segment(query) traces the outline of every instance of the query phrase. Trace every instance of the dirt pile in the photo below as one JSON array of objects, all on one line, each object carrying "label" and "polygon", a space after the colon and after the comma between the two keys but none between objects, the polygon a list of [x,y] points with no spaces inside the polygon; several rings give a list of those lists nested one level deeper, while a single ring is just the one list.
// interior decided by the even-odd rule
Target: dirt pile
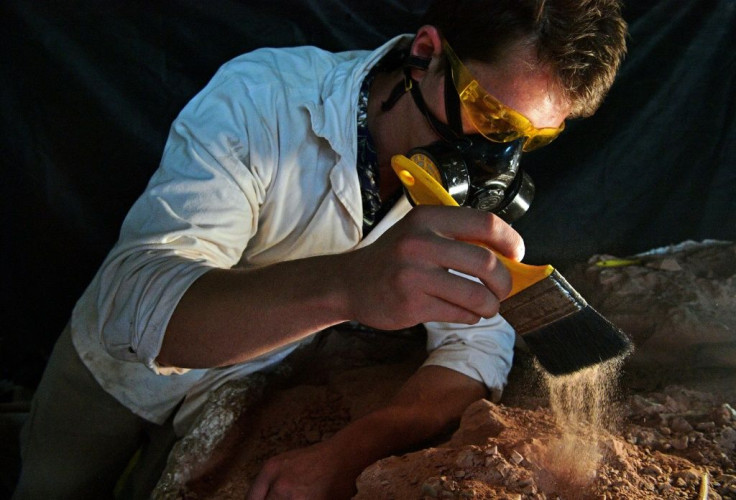
[{"label": "dirt pile", "polygon": [[709,241],[704,243],[686,242],[624,258],[607,255],[598,255],[565,271],[566,278],[597,310],[632,337],[638,348],[628,361],[629,365],[678,370],[683,367],[711,368],[716,367],[736,369],[736,250],[736,243]]},{"label": "dirt pile", "polygon": [[529,409],[479,402],[468,409],[459,429],[449,442],[437,447],[379,461],[367,469],[359,478],[357,499],[469,498],[490,499],[536,499],[553,498],[576,499],[634,499],[697,498],[704,481],[708,482],[709,498],[736,498],[733,436],[736,424],[731,407],[726,404],[695,405],[663,404],[657,401],[674,401],[673,395],[712,401],[712,395],[697,393],[673,386],[665,392],[629,398],[621,405],[629,410],[619,434],[578,424],[580,433],[572,436],[560,427],[548,406]]},{"label": "dirt pile", "polygon": [[[678,499],[683,498],[736,499],[736,356],[730,355],[736,347],[736,245],[722,243],[686,244],[625,259],[598,256],[563,273],[594,307],[633,337],[638,349],[620,368],[572,383],[551,384],[542,377],[527,353],[519,349],[501,405],[482,400],[468,408],[456,432],[438,439],[428,447],[376,462],[358,477],[356,499],[478,498],[497,499]],[[233,384],[225,404],[221,394],[213,396],[212,408],[218,405],[228,410],[228,419],[217,418],[218,410],[206,414],[173,452],[154,498],[241,499],[264,460],[274,454],[327,439],[338,429],[385,401],[423,361],[424,338],[419,331],[397,332],[390,335],[344,328],[327,331],[312,345],[289,360],[288,369],[253,382]]]}]

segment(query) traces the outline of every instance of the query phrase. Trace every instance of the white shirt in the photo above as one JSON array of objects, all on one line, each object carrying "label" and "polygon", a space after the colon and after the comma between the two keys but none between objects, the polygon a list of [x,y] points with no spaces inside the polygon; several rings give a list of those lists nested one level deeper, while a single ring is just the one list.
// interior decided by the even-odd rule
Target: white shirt
[{"label": "white shirt", "polygon": [[[362,203],[356,167],[357,141],[356,118],[359,87],[366,73],[403,37],[397,37],[373,52],[359,51],[331,53],[313,47],[262,49],[240,56],[222,66],[205,88],[187,104],[172,125],[159,168],[126,217],[118,240],[72,313],[72,338],[81,358],[103,388],[136,414],[161,424],[184,397],[180,422],[188,422],[204,402],[204,395],[231,378],[240,377],[278,363],[297,346],[287,346],[252,361],[226,368],[183,370],[166,377],[156,363],[166,326],[180,298],[196,279],[211,268],[251,268],[288,260],[348,251],[371,242],[412,208],[404,197],[362,242]],[[427,323],[429,356],[426,364],[444,365],[485,383],[493,392],[500,393],[511,365],[514,331],[499,315],[472,326]]]}]

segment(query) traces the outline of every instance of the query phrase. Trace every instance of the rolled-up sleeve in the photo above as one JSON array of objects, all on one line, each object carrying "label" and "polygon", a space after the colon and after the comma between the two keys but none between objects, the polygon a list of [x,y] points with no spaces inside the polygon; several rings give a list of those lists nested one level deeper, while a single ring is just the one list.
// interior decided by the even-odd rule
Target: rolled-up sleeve
[{"label": "rolled-up sleeve", "polygon": [[484,384],[490,390],[494,400],[499,399],[512,365],[515,330],[500,314],[471,325],[435,322],[426,323],[428,356],[424,364],[442,366],[459,372]]},{"label": "rolled-up sleeve", "polygon": [[173,124],[161,164],[144,192],[132,207],[123,224],[119,240],[101,267],[97,277],[93,308],[96,313],[96,329],[107,352],[115,358],[143,363],[158,374],[172,372],[160,369],[155,360],[159,353],[166,327],[178,302],[194,281],[212,268],[229,268],[237,264],[249,240],[257,229],[258,212],[268,181],[249,164],[248,139],[243,128],[233,126],[238,121],[231,115],[244,112],[230,102],[226,84],[211,92],[205,101],[201,96],[192,101]]}]

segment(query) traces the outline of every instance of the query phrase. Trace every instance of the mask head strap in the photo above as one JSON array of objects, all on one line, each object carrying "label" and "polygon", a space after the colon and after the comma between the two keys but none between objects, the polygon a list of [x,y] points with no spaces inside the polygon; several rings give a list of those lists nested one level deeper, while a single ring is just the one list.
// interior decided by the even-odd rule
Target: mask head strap
[{"label": "mask head strap", "polygon": [[411,69],[418,69],[424,71],[428,69],[431,60],[432,59],[409,54],[407,57],[403,65],[404,78],[393,88],[387,100],[383,102],[381,107],[382,111],[387,111],[391,109],[401,97],[413,87],[415,82],[411,77]]},{"label": "mask head strap", "polygon": [[437,134],[444,140],[449,142],[456,141],[463,138],[460,100],[453,81],[450,61],[446,62],[444,90],[445,106],[448,124],[441,122],[428,108],[416,81],[411,76],[411,69],[418,69],[425,72],[429,67],[432,58],[423,57],[409,54],[403,66],[404,78],[392,90],[387,100],[382,103],[382,111],[389,111],[406,92],[410,92],[415,103]]},{"label": "mask head strap", "polygon": [[435,131],[444,141],[453,142],[463,138],[462,133],[458,134],[454,129],[442,122],[429,110],[422,95],[418,85],[413,85],[410,89],[412,97],[417,107],[422,113]]},{"label": "mask head strap", "polygon": [[452,77],[451,67],[448,60],[446,62],[444,89],[445,107],[446,114],[448,121],[449,127],[456,136],[462,136],[463,133],[459,95],[455,87]]}]

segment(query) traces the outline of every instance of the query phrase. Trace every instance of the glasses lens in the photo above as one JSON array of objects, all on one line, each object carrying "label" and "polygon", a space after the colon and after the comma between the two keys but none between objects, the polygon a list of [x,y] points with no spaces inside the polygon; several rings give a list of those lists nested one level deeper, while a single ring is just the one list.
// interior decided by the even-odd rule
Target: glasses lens
[{"label": "glasses lens", "polygon": [[551,133],[545,134],[544,133],[535,135],[527,138],[523,148],[524,151],[530,151],[545,146],[549,144],[557,138],[562,129],[556,131]]},{"label": "glasses lens", "polygon": [[452,78],[459,95],[461,103],[474,127],[484,136],[493,142],[508,142],[527,136],[524,147],[524,151],[529,151],[546,145],[553,141],[564,129],[564,123],[557,129],[550,128],[538,129],[522,114],[506,106],[486,91],[463,64],[446,41],[444,46],[451,69]]},{"label": "glasses lens", "polygon": [[483,91],[476,81],[472,81],[460,94],[461,103],[474,127],[483,135],[492,141],[501,142],[507,142],[517,139],[522,136],[518,126],[507,119],[506,112],[502,104]]},{"label": "glasses lens", "polygon": [[564,124],[558,128],[549,128],[537,129],[523,116],[511,109],[506,107],[490,95],[486,93],[481,102],[477,99],[466,99],[461,96],[461,102],[469,117],[471,122],[482,135],[494,142],[508,142],[525,137],[524,151],[530,151],[547,145],[559,136],[564,128]]}]

